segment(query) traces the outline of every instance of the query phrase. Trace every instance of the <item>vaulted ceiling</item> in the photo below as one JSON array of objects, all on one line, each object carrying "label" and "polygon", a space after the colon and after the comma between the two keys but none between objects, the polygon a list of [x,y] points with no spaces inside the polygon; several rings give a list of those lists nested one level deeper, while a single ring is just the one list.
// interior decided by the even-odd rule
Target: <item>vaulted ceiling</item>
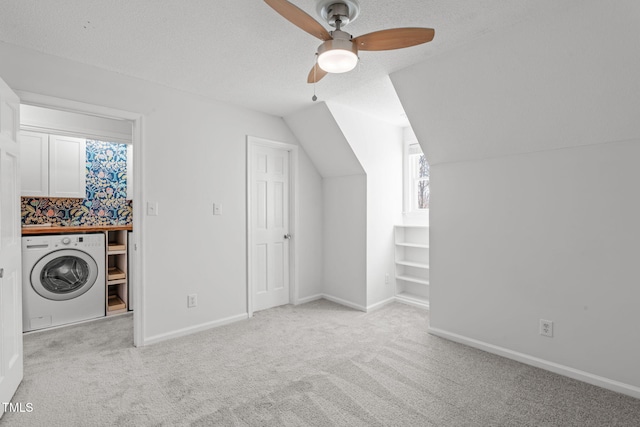
[{"label": "vaulted ceiling", "polygon": [[[315,53],[320,41],[291,24],[260,0],[213,1],[209,0],[62,0],[45,2],[41,0],[0,0],[0,41],[117,72],[188,92],[279,116],[285,116],[312,104],[313,86],[306,83],[306,77],[315,60]],[[397,51],[360,52],[360,65],[350,73],[326,77],[314,87],[319,99],[343,103],[394,123],[403,124],[402,109],[388,77],[390,73],[419,62],[489,33],[503,30],[525,20],[544,19],[576,0],[360,0],[361,15],[345,29],[355,36],[386,28],[415,26],[435,28],[436,34],[434,42]],[[315,0],[291,0],[299,7],[321,22]]]}]

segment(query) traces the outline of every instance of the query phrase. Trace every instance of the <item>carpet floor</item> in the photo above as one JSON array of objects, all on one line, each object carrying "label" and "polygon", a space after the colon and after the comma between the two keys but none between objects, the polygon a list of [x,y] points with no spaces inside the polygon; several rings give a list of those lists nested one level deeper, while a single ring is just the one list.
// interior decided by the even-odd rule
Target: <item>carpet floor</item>
[{"label": "carpet floor", "polygon": [[7,413],[0,421],[1,426],[398,426],[640,426],[640,400],[625,396],[427,334],[428,314],[420,309],[394,303],[367,314],[322,300],[299,306],[289,305],[259,312],[251,319],[141,348],[132,348],[132,316],[120,316],[24,336],[25,376],[13,402],[32,403],[32,413]]}]

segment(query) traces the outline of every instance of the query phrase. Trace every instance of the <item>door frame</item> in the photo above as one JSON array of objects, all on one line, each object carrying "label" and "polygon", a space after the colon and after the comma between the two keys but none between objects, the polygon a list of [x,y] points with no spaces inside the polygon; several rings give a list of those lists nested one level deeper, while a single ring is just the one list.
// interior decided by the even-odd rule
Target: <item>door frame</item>
[{"label": "door frame", "polygon": [[252,195],[251,186],[253,175],[251,167],[251,160],[254,153],[254,147],[259,146],[279,149],[288,151],[289,155],[289,229],[293,238],[289,240],[289,303],[298,304],[298,279],[297,275],[298,269],[297,263],[298,259],[298,209],[298,145],[247,135],[246,146],[246,203],[247,209],[246,213],[247,249],[247,311],[248,317],[252,317],[254,312],[252,269],[253,261],[252,257],[253,235],[251,224]]},{"label": "door frame", "polygon": [[[17,90],[16,92],[20,99],[21,104],[29,105],[119,120],[130,120],[133,124],[131,145],[135,147],[134,164],[134,199],[139,206],[142,202],[144,193],[143,189],[144,185],[143,172],[144,164],[142,156],[144,144],[144,118],[142,114],[96,105]],[[133,298],[134,302],[133,307],[133,336],[134,346],[139,347],[144,345],[145,330],[144,303],[145,288],[144,275],[144,237],[145,223],[142,209],[138,208],[133,210],[133,221],[135,225],[133,229],[133,261],[134,265],[132,279],[135,284]]]}]

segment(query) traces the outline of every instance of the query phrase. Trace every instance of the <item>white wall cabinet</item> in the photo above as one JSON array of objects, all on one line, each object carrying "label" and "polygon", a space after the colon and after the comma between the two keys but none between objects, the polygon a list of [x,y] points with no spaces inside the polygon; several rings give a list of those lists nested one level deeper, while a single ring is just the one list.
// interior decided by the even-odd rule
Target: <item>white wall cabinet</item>
[{"label": "white wall cabinet", "polygon": [[397,225],[394,231],[395,242],[396,286],[396,300],[423,308],[429,309],[429,226]]},{"label": "white wall cabinet", "polygon": [[21,161],[21,196],[33,197],[85,198],[86,192],[86,139],[26,131],[21,131],[19,138],[22,152]]},{"label": "white wall cabinet", "polygon": [[21,175],[21,194],[24,196],[37,197],[48,197],[49,193],[49,135],[35,132],[21,131],[19,136],[21,155],[20,163]]},{"label": "white wall cabinet", "polygon": [[81,138],[74,138],[72,137],[49,135],[49,197],[72,198],[85,198],[86,194],[86,140]]}]

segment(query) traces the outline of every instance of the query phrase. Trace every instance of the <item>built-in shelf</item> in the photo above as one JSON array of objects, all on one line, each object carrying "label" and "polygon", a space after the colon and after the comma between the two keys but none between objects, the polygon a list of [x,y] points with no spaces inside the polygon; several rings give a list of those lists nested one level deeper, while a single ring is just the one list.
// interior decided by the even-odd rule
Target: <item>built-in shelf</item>
[{"label": "built-in shelf", "polygon": [[122,310],[126,308],[126,304],[116,295],[110,295],[108,298],[108,310],[111,311]]},{"label": "built-in shelf", "polygon": [[410,276],[406,275],[397,275],[396,278],[397,279],[404,281],[416,283],[429,286],[429,280]]},{"label": "built-in shelf", "polygon": [[407,243],[405,242],[397,242],[396,244],[397,246],[408,247],[420,248],[427,249],[429,248],[429,245],[427,244]]},{"label": "built-in shelf", "polygon": [[429,226],[409,225],[397,225],[394,230],[396,278],[396,300],[401,302],[428,309],[429,305]]},{"label": "built-in shelf", "polygon": [[126,313],[128,309],[128,287],[127,266],[127,256],[128,252],[127,241],[127,230],[109,230],[105,231],[106,237],[106,255],[107,277],[105,293],[106,293],[106,312],[107,316],[123,313]]},{"label": "built-in shelf", "polygon": [[107,250],[110,254],[123,252],[123,254],[126,250],[126,245],[124,244],[118,244],[114,243],[108,245]]},{"label": "built-in shelf", "polygon": [[401,265],[419,268],[428,269],[429,265],[425,263],[410,261],[402,260],[398,260],[397,259],[396,264]]},{"label": "built-in shelf", "polygon": [[109,267],[108,270],[108,279],[107,279],[109,282],[126,278],[126,273],[122,271],[116,267]]}]

